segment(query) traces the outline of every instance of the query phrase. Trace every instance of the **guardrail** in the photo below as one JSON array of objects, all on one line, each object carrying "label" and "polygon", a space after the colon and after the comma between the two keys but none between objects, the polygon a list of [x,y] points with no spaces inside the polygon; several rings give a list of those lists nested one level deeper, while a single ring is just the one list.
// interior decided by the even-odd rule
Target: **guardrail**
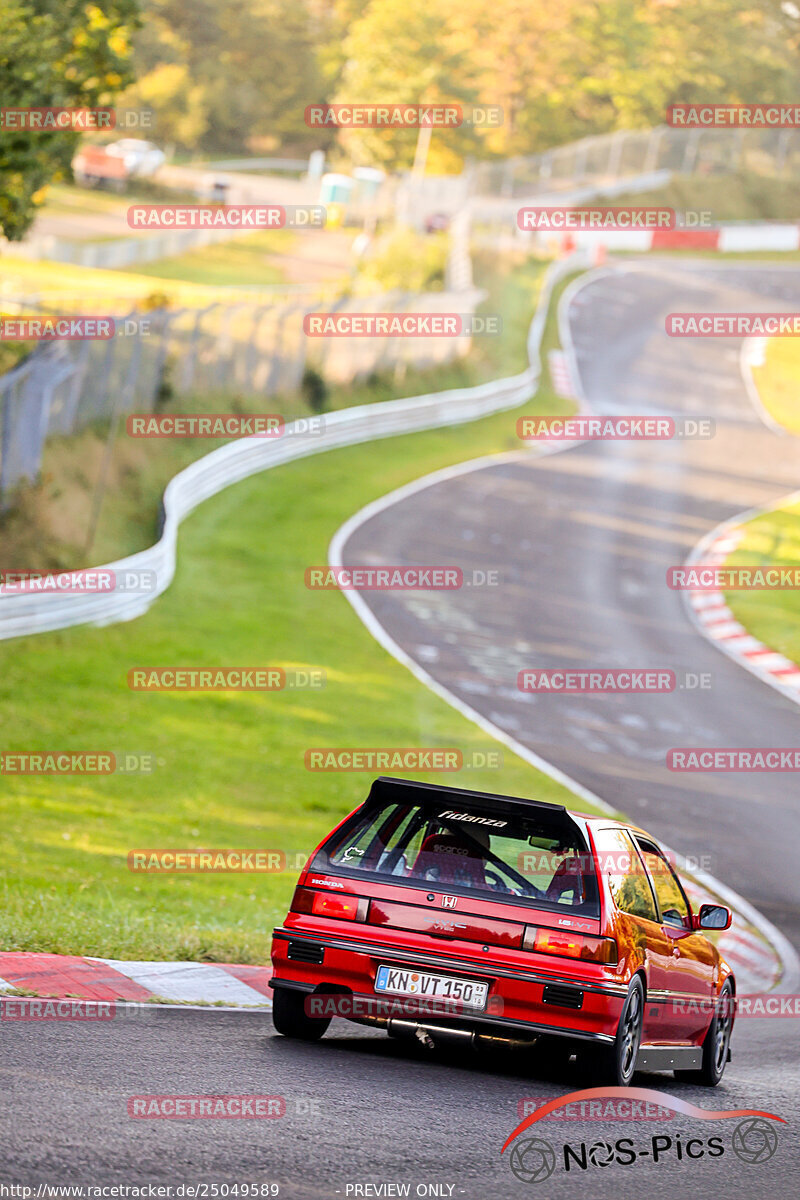
[{"label": "guardrail", "polygon": [[222,229],[196,229],[152,231],[140,236],[122,236],[105,241],[78,240],[49,234],[34,235],[21,242],[0,241],[4,257],[38,261],[43,260],[68,264],[80,267],[107,270],[120,270],[177,256],[207,246],[250,236],[252,230]]},{"label": "guardrail", "polygon": [[[279,305],[212,304],[196,309],[162,309],[144,313],[131,312],[117,318],[118,335],[108,341],[94,340],[41,342],[26,360],[0,378],[0,504],[22,479],[35,479],[40,472],[45,443],[52,434],[69,435],[95,421],[153,409],[160,389],[165,383],[178,395],[238,389],[254,395],[287,397],[298,390],[306,364],[320,370],[328,381],[345,383],[373,372],[398,366],[423,368],[457,359],[468,351],[469,337],[434,338],[430,337],[306,338],[302,318],[309,312],[473,313],[481,294],[475,289],[465,292],[405,293],[394,292],[365,297],[340,297],[332,308],[301,297]],[[7,310],[31,313],[22,302],[5,301]]]},{"label": "guardrail", "polygon": [[471,192],[472,197],[500,197],[518,199],[578,186],[605,184],[628,177],[662,170],[683,175],[729,175],[740,170],[786,178],[796,178],[800,172],[800,134],[794,128],[686,128],[661,125],[650,129],[624,130],[592,136],[529,156],[476,164],[472,171]]},{"label": "guardrail", "polygon": [[540,375],[540,347],[553,287],[566,275],[589,265],[586,255],[576,254],[553,264],[548,270],[527,339],[528,368],[516,376],[473,387],[346,409],[325,416],[323,433],[304,432],[307,422],[294,421],[280,439],[244,438],[216,449],[175,475],[164,491],[161,538],[150,548],[98,568],[124,577],[125,572],[151,572],[155,585],[146,592],[115,591],[65,594],[56,592],[0,593],[0,640],[84,624],[104,625],[139,617],[169,586],[175,573],[177,533],[182,520],[205,500],[244,478],[285,463],[332,449],[433,428],[468,422],[522,404],[533,395]]}]

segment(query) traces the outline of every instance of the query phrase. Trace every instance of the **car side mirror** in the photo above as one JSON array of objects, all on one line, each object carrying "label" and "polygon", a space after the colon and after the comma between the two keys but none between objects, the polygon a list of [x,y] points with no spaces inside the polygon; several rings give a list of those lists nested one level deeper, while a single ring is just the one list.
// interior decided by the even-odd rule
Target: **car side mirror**
[{"label": "car side mirror", "polygon": [[730,908],[720,905],[704,903],[700,908],[699,913],[693,915],[693,928],[707,930],[724,930],[730,927],[732,920],[732,912]]}]

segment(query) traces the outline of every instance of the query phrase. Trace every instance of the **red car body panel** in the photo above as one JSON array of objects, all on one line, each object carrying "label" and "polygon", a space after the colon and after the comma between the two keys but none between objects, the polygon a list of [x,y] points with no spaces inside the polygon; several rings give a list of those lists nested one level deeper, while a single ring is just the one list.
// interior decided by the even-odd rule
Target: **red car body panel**
[{"label": "red car body panel", "polygon": [[[323,840],[299,879],[298,890],[361,898],[366,919],[350,920],[290,910],[272,945],[273,986],[387,999],[374,989],[378,966],[389,965],[489,983],[487,1009],[468,1018],[474,1029],[514,1036],[520,1032],[559,1035],[608,1043],[614,1038],[630,982],[637,972],[645,983],[646,1003],[642,1042],[657,1046],[700,1046],[711,1022],[714,999],[732,972],[711,941],[701,932],[633,916],[617,908],[597,851],[596,835],[599,830],[625,829],[657,845],[642,829],[609,819],[563,810],[583,834],[596,868],[599,894],[599,917],[548,910],[490,896],[464,893],[439,882],[414,886],[312,865],[320,852],[363,805]],[[592,962],[522,947],[526,928],[544,930],[549,938],[580,936],[612,938],[619,948],[616,962]],[[445,800],[482,794],[436,788]]]}]

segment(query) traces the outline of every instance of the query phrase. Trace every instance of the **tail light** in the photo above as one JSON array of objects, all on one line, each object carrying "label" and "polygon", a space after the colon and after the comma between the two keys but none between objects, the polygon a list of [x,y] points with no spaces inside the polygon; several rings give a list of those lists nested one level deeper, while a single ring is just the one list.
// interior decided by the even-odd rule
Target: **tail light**
[{"label": "tail light", "polygon": [[573,932],[540,927],[526,926],[522,945],[525,950],[541,953],[569,957],[585,961],[602,964],[615,964],[618,960],[617,944],[613,939],[589,936]]},{"label": "tail light", "polygon": [[318,916],[339,919],[366,921],[370,900],[347,894],[340,894],[318,891],[303,887],[297,887],[291,905],[291,911]]}]

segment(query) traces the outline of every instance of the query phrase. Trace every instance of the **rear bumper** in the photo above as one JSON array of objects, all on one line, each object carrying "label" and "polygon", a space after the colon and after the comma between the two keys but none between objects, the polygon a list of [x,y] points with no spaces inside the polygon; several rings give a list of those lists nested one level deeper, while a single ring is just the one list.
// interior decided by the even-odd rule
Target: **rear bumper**
[{"label": "rear bumper", "polygon": [[[459,1022],[488,1033],[501,1031],[507,1036],[544,1034],[605,1043],[613,1041],[627,992],[626,987],[615,987],[571,974],[542,972],[534,968],[517,969],[488,962],[480,965],[453,954],[411,950],[373,942],[280,928],[275,930],[272,952],[274,974],[270,986],[292,988],[310,994],[317,991],[345,993],[359,1000],[399,1001],[404,998],[375,992],[374,981],[378,966],[383,963],[488,982],[488,1008],[483,1012],[461,1011]],[[423,1024],[435,1024],[437,1018],[424,1015],[419,1018]],[[451,1015],[441,1015],[442,1023],[452,1024]]]}]

